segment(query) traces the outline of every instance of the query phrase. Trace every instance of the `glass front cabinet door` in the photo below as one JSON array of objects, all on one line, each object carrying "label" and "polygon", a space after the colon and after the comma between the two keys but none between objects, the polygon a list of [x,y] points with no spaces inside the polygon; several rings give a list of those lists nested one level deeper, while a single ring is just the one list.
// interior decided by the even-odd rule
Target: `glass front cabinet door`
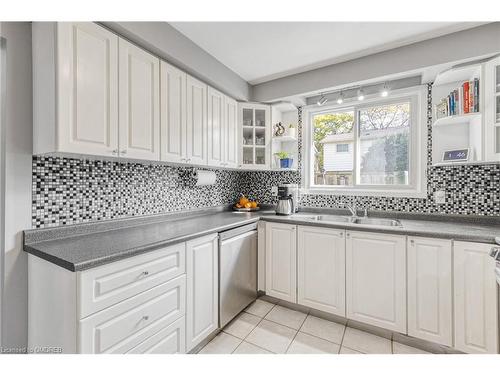
[{"label": "glass front cabinet door", "polygon": [[242,168],[255,169],[268,169],[270,166],[270,140],[271,136],[270,131],[270,107],[267,105],[248,103],[239,103],[239,119],[241,150],[240,159]]},{"label": "glass front cabinet door", "polygon": [[480,91],[484,94],[484,108],[485,112],[484,123],[486,135],[485,140],[486,155],[487,161],[500,161],[500,57],[497,57],[485,63],[484,86],[484,90]]}]

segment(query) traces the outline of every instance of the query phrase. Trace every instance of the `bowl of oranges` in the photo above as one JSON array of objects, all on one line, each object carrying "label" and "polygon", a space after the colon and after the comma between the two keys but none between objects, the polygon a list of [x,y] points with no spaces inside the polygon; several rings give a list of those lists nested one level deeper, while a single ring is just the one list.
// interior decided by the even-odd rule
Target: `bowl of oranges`
[{"label": "bowl of oranges", "polygon": [[233,206],[233,210],[243,212],[248,212],[260,210],[259,203],[255,200],[251,200],[246,197],[246,196],[242,195],[238,201]]}]

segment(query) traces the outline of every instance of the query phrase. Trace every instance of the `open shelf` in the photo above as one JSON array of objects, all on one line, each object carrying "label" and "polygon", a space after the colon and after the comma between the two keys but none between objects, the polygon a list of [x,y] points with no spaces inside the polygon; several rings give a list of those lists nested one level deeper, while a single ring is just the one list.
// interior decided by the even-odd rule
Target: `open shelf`
[{"label": "open shelf", "polygon": [[460,115],[456,115],[444,117],[436,120],[433,124],[434,127],[452,125],[471,121],[480,118],[481,114],[480,112],[474,112],[476,113],[471,113]]},{"label": "open shelf", "polygon": [[437,75],[434,81],[434,86],[445,85],[452,83],[459,82],[467,81],[473,78],[478,78],[481,73],[481,64],[475,64],[471,65],[453,67]]},{"label": "open shelf", "polygon": [[273,141],[282,142],[296,142],[298,138],[289,136],[283,135],[285,136],[281,136],[273,137]]}]

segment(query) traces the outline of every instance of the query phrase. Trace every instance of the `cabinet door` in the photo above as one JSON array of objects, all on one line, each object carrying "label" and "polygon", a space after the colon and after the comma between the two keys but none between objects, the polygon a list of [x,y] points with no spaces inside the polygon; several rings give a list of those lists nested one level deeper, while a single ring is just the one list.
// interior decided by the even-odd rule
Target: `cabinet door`
[{"label": "cabinet door", "polygon": [[344,230],[299,226],[297,233],[298,293],[298,303],[313,308],[345,317],[345,243]]},{"label": "cabinet door", "polygon": [[57,125],[58,146],[56,151],[91,155],[110,156],[117,155],[118,141],[118,36],[91,22],[81,23],[58,23],[57,28],[58,57],[57,66]]},{"label": "cabinet door", "polygon": [[238,120],[237,122],[238,116],[237,102],[229,97],[225,97],[225,137],[224,150],[225,160],[226,165],[225,166],[234,168],[238,166]]},{"label": "cabinet door", "polygon": [[160,154],[159,89],[159,59],[125,40],[120,39],[119,44],[119,89],[120,93],[119,112],[120,116],[119,137],[119,155],[137,159],[159,160]]},{"label": "cabinet door", "polygon": [[296,303],[296,262],[297,258],[296,249],[296,225],[276,223],[266,223],[266,294],[287,301]]},{"label": "cabinet door", "polygon": [[187,314],[186,341],[187,351],[189,351],[202,341],[218,328],[218,236],[214,234],[191,240],[186,243],[187,259]]},{"label": "cabinet door", "polygon": [[454,242],[454,301],[455,323],[455,348],[468,353],[498,353],[499,346],[498,341],[498,300],[497,285],[495,275],[495,262],[488,254],[492,245],[467,242]]},{"label": "cabinet door", "polygon": [[224,166],[224,148],[223,146],[226,142],[225,137],[224,114],[224,95],[218,91],[208,86],[208,119],[207,123],[208,129],[207,135],[208,135],[207,145],[208,157],[207,159],[208,165],[215,166]]},{"label": "cabinet door", "polygon": [[408,331],[409,335],[447,346],[452,346],[452,292],[452,248],[450,240],[415,237],[408,237]]},{"label": "cabinet door", "polygon": [[249,169],[268,169],[270,166],[270,149],[271,141],[270,106],[261,104],[241,103],[239,106],[239,122],[241,130],[240,136],[241,148],[240,158],[242,166]]},{"label": "cabinet door", "polygon": [[161,60],[160,82],[161,134],[161,161],[179,162],[185,162],[186,156],[186,148],[187,144],[186,139],[186,73],[185,73]]},{"label": "cabinet door", "polygon": [[500,57],[497,57],[485,63],[484,70],[484,84],[482,80],[479,85],[484,85],[484,89],[479,91],[483,94],[484,100],[484,111],[486,154],[487,161],[500,161]]},{"label": "cabinet door", "polygon": [[351,319],[398,332],[406,333],[406,240],[405,236],[350,231],[346,233],[346,279],[347,317]]},{"label": "cabinet door", "polygon": [[194,164],[207,164],[207,85],[202,82],[197,80],[191,76],[187,76],[187,151],[187,162]]}]

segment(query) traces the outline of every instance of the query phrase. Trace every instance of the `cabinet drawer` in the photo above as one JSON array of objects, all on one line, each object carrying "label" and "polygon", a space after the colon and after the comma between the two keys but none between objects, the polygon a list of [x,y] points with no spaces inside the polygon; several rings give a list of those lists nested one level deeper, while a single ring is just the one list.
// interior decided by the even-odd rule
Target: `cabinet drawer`
[{"label": "cabinet drawer", "polygon": [[79,321],[79,353],[124,353],[158,332],[185,314],[186,283],[184,274],[173,280],[169,281],[84,319]]},{"label": "cabinet drawer", "polygon": [[185,273],[185,244],[181,243],[169,247],[85,271],[78,273],[79,297],[79,319],[83,318],[165,282]]},{"label": "cabinet drawer", "polygon": [[182,317],[167,327],[161,330],[131,350],[126,353],[132,354],[180,354],[185,353],[185,317]]}]

